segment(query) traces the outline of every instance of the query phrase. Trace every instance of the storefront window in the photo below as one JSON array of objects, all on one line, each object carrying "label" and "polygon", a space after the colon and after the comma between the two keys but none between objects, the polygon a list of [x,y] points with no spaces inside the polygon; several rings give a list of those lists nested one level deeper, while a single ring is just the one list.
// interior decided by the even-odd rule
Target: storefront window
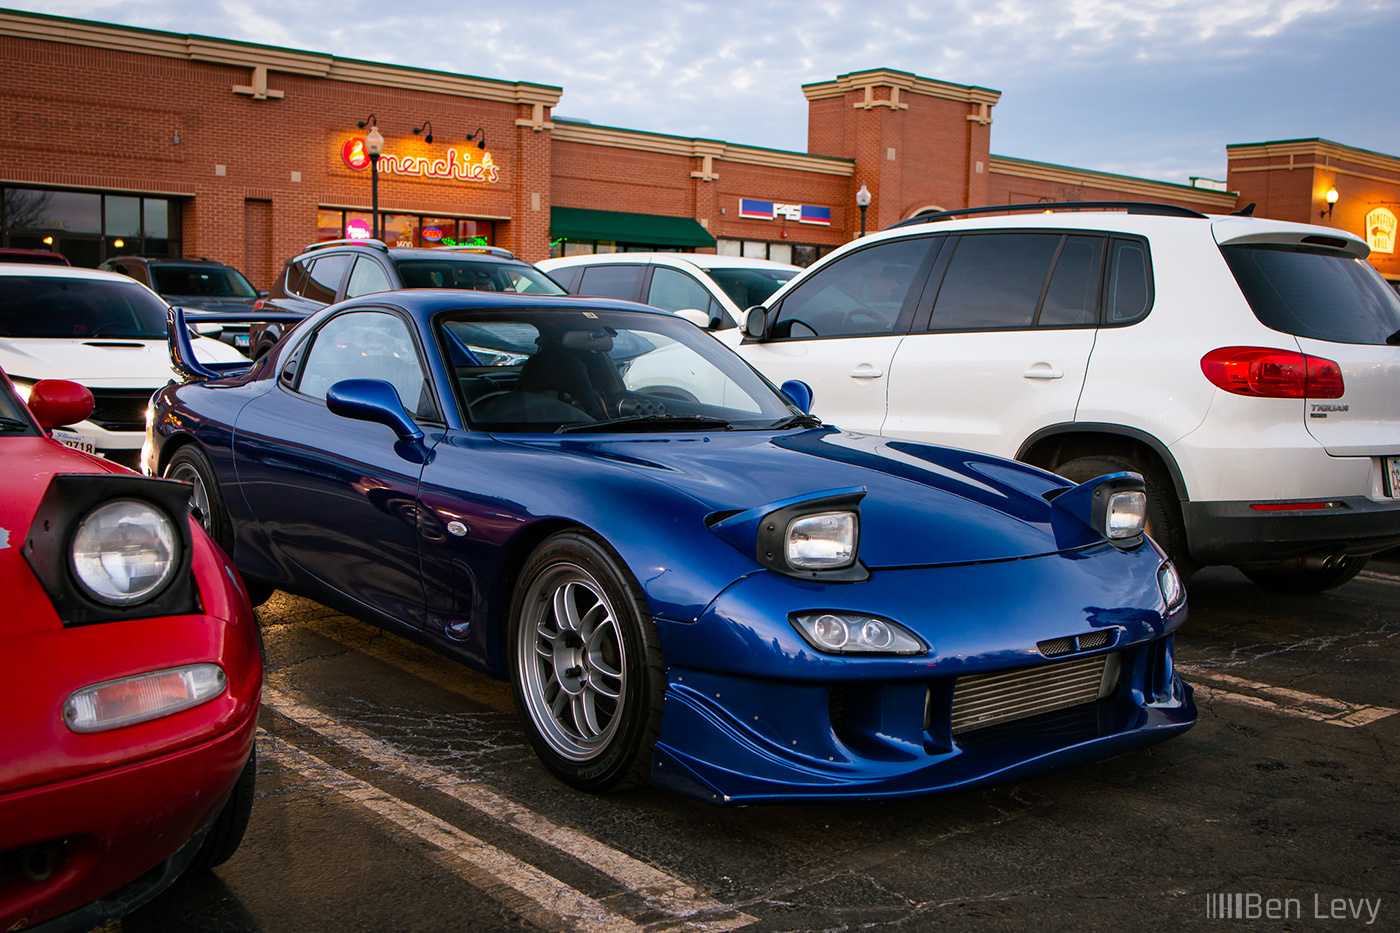
[{"label": "storefront window", "polygon": [[105,201],[104,226],[106,235],[110,237],[137,238],[141,232],[141,199],[134,197],[106,196]]},{"label": "storefront window", "polygon": [[165,239],[178,239],[178,234],[172,235],[172,231],[179,231],[178,211],[179,202],[147,197],[144,201],[144,233],[147,238]]},{"label": "storefront window", "polygon": [[834,247],[803,244],[781,243],[771,243],[760,241],[743,241],[731,239],[716,239],[716,251],[718,255],[764,259],[796,265],[804,268],[812,264],[821,256],[831,251]]},{"label": "storefront window", "polygon": [[317,242],[322,242],[337,239],[344,238],[345,234],[343,229],[344,219],[344,213],[340,211],[319,210],[317,214],[317,232],[316,236]]},{"label": "storefront window", "polygon": [[[390,247],[425,247],[463,245],[490,245],[494,237],[494,224],[490,221],[380,213],[381,239]],[[322,209],[317,212],[318,240],[323,241],[345,238],[354,239],[368,239],[372,237],[373,219],[371,212]]]},{"label": "storefront window", "polygon": [[93,267],[114,256],[124,254],[170,255],[180,253],[178,200],[124,195],[5,187],[0,189],[0,245],[17,248],[44,249],[60,253],[76,266]]}]

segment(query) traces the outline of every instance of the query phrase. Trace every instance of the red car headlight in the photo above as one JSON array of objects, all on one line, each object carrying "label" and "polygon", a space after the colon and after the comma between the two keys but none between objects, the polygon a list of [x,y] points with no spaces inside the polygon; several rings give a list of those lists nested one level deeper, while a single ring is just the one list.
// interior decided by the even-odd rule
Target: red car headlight
[{"label": "red car headlight", "polygon": [[64,704],[63,717],[68,729],[80,733],[100,732],[158,718],[199,705],[222,694],[226,687],[226,674],[216,663],[200,663],[172,669],[152,672],[89,686],[73,693]]}]

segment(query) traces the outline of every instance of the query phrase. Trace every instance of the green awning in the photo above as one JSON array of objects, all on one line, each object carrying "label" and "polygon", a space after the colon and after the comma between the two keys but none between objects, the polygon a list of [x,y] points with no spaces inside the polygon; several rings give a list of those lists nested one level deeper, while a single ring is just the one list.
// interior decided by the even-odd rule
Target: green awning
[{"label": "green awning", "polygon": [[562,207],[551,207],[550,237],[574,240],[599,240],[638,245],[684,247],[715,247],[715,239],[694,218]]}]

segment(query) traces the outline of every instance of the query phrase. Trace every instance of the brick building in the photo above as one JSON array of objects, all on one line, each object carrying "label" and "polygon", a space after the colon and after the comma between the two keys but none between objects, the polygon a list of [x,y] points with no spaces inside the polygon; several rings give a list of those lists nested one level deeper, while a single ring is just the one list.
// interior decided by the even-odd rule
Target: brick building
[{"label": "brick building", "polygon": [[[371,235],[374,200],[366,139],[376,127],[385,142],[377,167],[380,230],[390,243],[482,242],[505,246],[529,261],[564,252],[648,248],[715,251],[807,264],[863,229],[856,194],[863,187],[872,195],[865,222],[870,231],[927,211],[989,204],[1089,200],[1160,201],[1218,214],[1255,201],[1257,214],[1371,231],[1377,264],[1388,277],[1400,279],[1393,251],[1394,211],[1400,209],[1400,159],[1317,140],[1229,146],[1229,183],[1184,186],[991,154],[992,113],[1001,93],[878,68],[803,86],[809,109],[808,153],[603,126],[552,116],[563,88],[340,58],[332,55],[26,13],[0,12],[0,146],[0,245],[53,248],[88,267],[120,253],[203,255],[233,263],[266,288],[285,259],[314,240]],[[1332,214],[1320,218],[1318,198],[1334,185],[1339,195]]]}]

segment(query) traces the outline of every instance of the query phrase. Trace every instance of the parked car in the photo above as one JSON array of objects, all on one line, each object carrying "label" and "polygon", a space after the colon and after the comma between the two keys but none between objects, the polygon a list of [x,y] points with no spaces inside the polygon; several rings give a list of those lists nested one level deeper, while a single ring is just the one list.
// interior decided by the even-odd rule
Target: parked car
[{"label": "parked car", "polygon": [[766,300],[782,285],[802,271],[799,266],[751,258],[672,252],[628,252],[566,256],[542,261],[537,265],[570,293],[635,301],[680,314],[699,326],[714,330],[734,328],[745,310]]},{"label": "parked car", "polygon": [[[447,288],[541,295],[561,295],[566,292],[546,274],[500,247],[464,246],[426,248],[390,248],[379,240],[351,240],[326,241],[308,246],[300,255],[289,260],[261,307],[305,315],[342,300],[401,288]],[[273,347],[288,327],[288,322],[273,321],[252,329],[252,358],[259,359]]]},{"label": "parked car", "polygon": [[[166,338],[167,305],[154,292],[126,277],[109,272],[46,265],[0,264],[0,364],[10,375],[22,397],[27,398],[33,383],[46,378],[70,379],[87,387],[96,399],[91,417],[55,431],[54,438],[88,453],[96,453],[130,468],[137,468],[149,400],[154,391],[174,379]],[[248,361],[240,352],[215,340],[201,337],[195,340],[196,353],[207,362]]]},{"label": "parked car", "polygon": [[13,248],[0,248],[0,263],[7,263],[16,262],[66,266],[71,265],[65,256],[59,253],[44,250]]},{"label": "parked car", "polygon": [[90,930],[149,901],[182,874],[208,869],[231,857],[242,839],[255,792],[254,740],[262,671],[256,620],[230,561],[190,517],[188,485],[143,477],[47,438],[46,429],[84,422],[94,403],[88,390],[72,382],[45,379],[32,386],[28,410],[0,372],[0,455],[9,468],[0,473],[0,574],[7,606],[0,618],[0,863],[0,929]]},{"label": "parked car", "polygon": [[184,307],[187,322],[198,325],[202,321],[216,321],[220,326],[219,339],[244,352],[248,350],[250,321],[246,318],[253,312],[255,302],[269,293],[255,288],[241,272],[226,263],[201,257],[168,257],[118,256],[101,263],[100,269],[124,274],[149,287],[170,304]]},{"label": "parked car", "polygon": [[740,354],[772,380],[804,379],[813,386],[827,416],[852,429],[1000,454],[1083,480],[1109,470],[1131,470],[1144,476],[1149,494],[1148,530],[1185,573],[1208,564],[1234,564],[1262,586],[1293,592],[1325,590],[1351,579],[1372,555],[1400,541],[1400,300],[1367,262],[1367,244],[1344,231],[1240,215],[1210,216],[1165,205],[1036,205],[976,209],[917,218],[847,245],[815,264],[747,316],[745,334],[731,338]]},{"label": "parked car", "polygon": [[[1191,690],[1173,669],[1172,633],[1185,620],[1185,592],[1171,564],[1142,531],[1146,500],[1140,477],[1120,472],[1075,485],[1049,472],[996,457],[842,432],[801,411],[720,343],[678,316],[626,302],[422,289],[370,295],[321,310],[296,326],[265,363],[240,376],[209,372],[190,358],[187,333],[175,320],[171,336],[190,382],[157,393],[145,471],[192,478],[212,535],[227,544],[245,578],[301,594],[406,636],[512,684],[528,738],[548,770],[581,790],[625,789],[648,781],[717,803],[910,795],[967,788],[1109,757],[1182,733],[1196,720]],[[672,377],[690,398],[635,387],[630,371],[658,351],[688,356]]]}]

